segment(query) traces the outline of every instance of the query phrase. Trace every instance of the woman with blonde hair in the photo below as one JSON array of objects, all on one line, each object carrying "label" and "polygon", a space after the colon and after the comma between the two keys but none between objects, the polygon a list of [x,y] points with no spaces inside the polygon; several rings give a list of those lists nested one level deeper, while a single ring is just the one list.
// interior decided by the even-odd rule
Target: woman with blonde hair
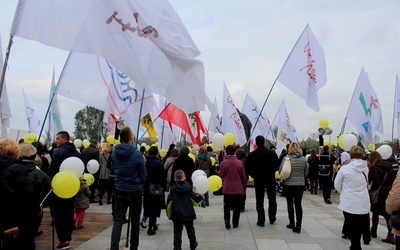
[{"label": "woman with blonde hair", "polygon": [[110,157],[111,153],[111,147],[109,143],[108,142],[104,142],[101,144],[101,148],[99,154],[100,165],[99,174],[99,185],[98,202],[100,206],[103,205],[102,198],[106,191],[107,193],[107,204],[111,204],[112,193],[114,185],[114,177],[112,172],[110,176],[110,169],[111,161]]},{"label": "woman with blonde hair", "polygon": [[[290,158],[291,168],[291,172],[290,177],[283,181],[283,186],[286,197],[288,214],[289,220],[289,224],[285,227],[292,229],[292,231],[296,233],[300,233],[301,231],[302,220],[303,212],[301,203],[305,185],[305,178],[308,174],[308,164],[305,158],[302,154],[302,150],[297,142],[294,142],[289,145],[288,154]],[[283,165],[282,163],[279,170],[281,172]],[[295,210],[296,212],[296,224],[295,221]]]},{"label": "woman with blonde hair", "polygon": [[8,237],[5,243],[4,249],[35,249],[35,242],[34,240],[36,229],[34,225],[36,216],[41,212],[41,209],[35,201],[35,194],[34,185],[25,166],[21,165],[18,161],[21,155],[21,150],[16,142],[8,138],[0,139],[0,191],[3,201],[5,201],[0,208],[0,230],[1,232],[18,226],[19,231],[16,237]]},{"label": "woman with blonde hair", "polygon": [[369,211],[370,206],[368,190],[368,179],[367,181],[368,171],[367,162],[362,159],[364,153],[363,149],[358,146],[352,146],[349,150],[351,161],[339,170],[334,182],[335,189],[340,193],[340,202],[338,208],[343,211],[346,226],[351,243],[350,249],[361,249],[361,243],[360,245],[361,236],[369,227]]}]

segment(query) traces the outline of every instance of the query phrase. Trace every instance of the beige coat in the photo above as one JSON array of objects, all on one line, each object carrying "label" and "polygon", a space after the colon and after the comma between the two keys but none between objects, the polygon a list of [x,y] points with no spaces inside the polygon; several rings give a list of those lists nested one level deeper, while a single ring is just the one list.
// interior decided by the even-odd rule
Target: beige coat
[{"label": "beige coat", "polygon": [[[386,201],[386,211],[390,214],[395,211],[400,210],[400,175],[397,175],[397,176],[393,184],[392,188]],[[400,236],[400,230],[397,230],[393,228],[391,232],[397,236]]]}]

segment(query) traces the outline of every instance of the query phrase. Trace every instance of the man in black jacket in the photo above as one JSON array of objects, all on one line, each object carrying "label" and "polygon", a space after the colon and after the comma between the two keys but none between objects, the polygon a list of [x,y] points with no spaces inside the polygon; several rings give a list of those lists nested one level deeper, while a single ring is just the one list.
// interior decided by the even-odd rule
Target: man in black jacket
[{"label": "man in black jacket", "polygon": [[263,228],[265,223],[265,218],[264,201],[265,191],[267,192],[268,200],[269,201],[268,214],[270,224],[273,224],[276,220],[277,205],[276,198],[276,186],[275,173],[279,167],[278,158],[275,152],[265,147],[264,144],[265,140],[264,137],[259,135],[255,139],[256,141],[257,149],[250,153],[245,163],[246,171],[254,180],[255,191],[256,197],[256,209],[258,214],[258,218],[257,225]]},{"label": "man in black jacket", "polygon": [[[53,213],[53,224],[55,227],[59,241],[59,246],[58,244],[57,249],[69,249],[70,245],[69,241],[72,239],[74,208],[74,197],[67,199],[60,198],[56,196],[54,196],[52,209]],[[58,149],[53,152],[50,168],[52,176],[53,177],[59,172],[61,164],[64,160],[70,157],[76,157],[81,158],[80,153],[76,149],[74,144],[68,141],[70,140],[69,133],[65,131],[59,131],[56,136],[56,143]]]}]

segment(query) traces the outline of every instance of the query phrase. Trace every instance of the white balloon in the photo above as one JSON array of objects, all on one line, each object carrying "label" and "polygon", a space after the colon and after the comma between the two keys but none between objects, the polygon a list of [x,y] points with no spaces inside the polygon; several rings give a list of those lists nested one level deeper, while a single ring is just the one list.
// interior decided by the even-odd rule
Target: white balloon
[{"label": "white balloon", "polygon": [[209,181],[207,177],[208,176],[198,176],[194,179],[193,183],[193,187],[194,191],[195,192],[199,194],[203,194],[207,192],[209,188]]},{"label": "white balloon", "polygon": [[99,162],[97,160],[93,159],[88,162],[86,167],[87,171],[91,174],[95,174],[99,169]]},{"label": "white balloon", "polygon": [[193,183],[195,179],[199,176],[203,176],[207,177],[206,173],[202,170],[198,169],[199,170],[195,170],[192,175],[191,178],[191,179]]},{"label": "white balloon", "polygon": [[148,145],[146,143],[142,143],[141,146],[142,147],[146,147]]},{"label": "white balloon", "polygon": [[75,139],[73,143],[74,144],[76,148],[80,148],[81,147],[83,143],[81,139]]},{"label": "white balloon", "polygon": [[66,159],[61,163],[60,169],[59,172],[67,170],[74,172],[78,177],[78,178],[83,174],[84,170],[84,164],[82,160],[77,157],[70,157]]},{"label": "white balloon", "polygon": [[343,149],[346,151],[351,150],[349,149],[353,146],[356,146],[358,144],[358,140],[356,136],[352,134],[347,134],[343,139],[342,143],[343,145]]},{"label": "white balloon", "polygon": [[386,159],[385,160],[391,157],[392,153],[392,148],[388,145],[382,145],[377,149],[376,150],[382,157],[382,159]]},{"label": "white balloon", "polygon": [[224,136],[220,133],[216,133],[212,138],[212,143],[217,147],[222,148],[225,144],[225,140]]}]

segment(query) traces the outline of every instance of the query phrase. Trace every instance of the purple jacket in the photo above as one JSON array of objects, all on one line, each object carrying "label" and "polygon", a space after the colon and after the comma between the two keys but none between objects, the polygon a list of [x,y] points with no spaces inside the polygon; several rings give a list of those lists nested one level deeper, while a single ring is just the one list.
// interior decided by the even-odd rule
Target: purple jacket
[{"label": "purple jacket", "polygon": [[246,191],[247,180],[244,168],[242,161],[238,160],[235,155],[227,155],[225,160],[221,163],[219,175],[223,180],[222,194],[242,194]]}]

